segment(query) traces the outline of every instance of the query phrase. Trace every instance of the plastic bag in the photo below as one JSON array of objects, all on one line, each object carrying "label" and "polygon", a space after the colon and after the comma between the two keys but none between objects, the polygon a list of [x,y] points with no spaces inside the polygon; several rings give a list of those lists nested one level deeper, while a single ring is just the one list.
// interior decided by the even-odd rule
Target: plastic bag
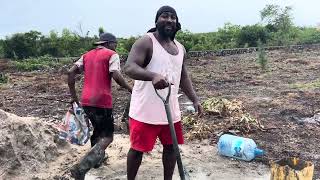
[{"label": "plastic bag", "polygon": [[62,123],[59,127],[59,138],[67,141],[73,144],[82,145],[86,144],[90,137],[90,132],[89,123],[86,117],[83,109],[76,104],[78,103],[73,103],[73,108],[70,108],[67,112],[63,119]]}]

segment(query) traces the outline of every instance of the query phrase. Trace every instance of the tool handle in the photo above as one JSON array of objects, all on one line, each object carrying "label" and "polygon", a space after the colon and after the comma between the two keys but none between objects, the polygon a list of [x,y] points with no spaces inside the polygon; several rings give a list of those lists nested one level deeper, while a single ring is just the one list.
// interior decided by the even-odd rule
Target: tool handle
[{"label": "tool handle", "polygon": [[178,144],[178,142],[175,130],[174,124],[172,120],[171,112],[168,102],[166,105],[165,103],[165,108],[167,116],[167,117],[169,124],[170,132],[173,144],[173,147],[176,158],[177,163],[180,177],[181,180],[186,180],[186,178],[185,174],[187,174],[185,170],[184,169],[182,161]]},{"label": "tool handle", "polygon": [[[180,153],[177,139],[173,121],[172,119],[170,107],[169,103],[169,99],[171,92],[171,85],[169,85],[168,89],[168,93],[166,97],[167,98],[162,97],[158,92],[156,88],[155,91],[158,97],[162,100],[164,104],[167,117],[169,125],[171,137],[172,139],[174,152],[176,157],[178,167],[180,178],[182,180],[186,180],[186,177],[188,177],[189,177],[187,173],[184,169]],[[188,179],[190,178],[187,178]]]},{"label": "tool handle", "polygon": [[169,100],[171,93],[171,83],[168,87],[168,93],[166,97],[162,97],[159,93],[158,90],[154,88],[157,95],[164,103],[165,104],[166,104],[170,101]]}]

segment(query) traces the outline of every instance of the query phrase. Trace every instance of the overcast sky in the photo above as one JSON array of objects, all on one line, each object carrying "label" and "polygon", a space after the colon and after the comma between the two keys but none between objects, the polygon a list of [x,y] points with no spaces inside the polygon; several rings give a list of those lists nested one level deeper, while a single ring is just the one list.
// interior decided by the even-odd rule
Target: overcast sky
[{"label": "overcast sky", "polygon": [[259,11],[263,9],[266,4],[277,4],[281,6],[293,6],[293,15],[295,24],[303,26],[315,26],[320,23],[320,0],[157,0],[114,0],[116,1],[98,0],[0,0],[0,38],[19,32],[26,32],[32,30],[37,30],[47,35],[51,29],[61,33],[63,28],[67,28],[73,31],[79,31],[79,24],[82,25],[83,32],[89,31],[91,36],[97,33],[99,26],[103,27],[106,31],[114,33],[117,37],[126,37],[139,35],[143,34],[154,25],[154,20],[156,12],[161,5],[169,5],[175,8],[178,14],[183,29],[187,29],[193,32],[206,32],[215,31],[227,22],[242,25],[254,24],[260,21],[260,15]]}]

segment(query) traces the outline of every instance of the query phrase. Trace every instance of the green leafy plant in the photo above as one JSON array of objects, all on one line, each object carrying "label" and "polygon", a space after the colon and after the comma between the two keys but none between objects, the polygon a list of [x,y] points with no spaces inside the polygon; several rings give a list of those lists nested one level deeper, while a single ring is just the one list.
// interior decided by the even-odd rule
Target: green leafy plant
[{"label": "green leafy plant", "polygon": [[66,65],[73,63],[71,58],[56,58],[46,55],[47,56],[43,56],[35,58],[30,58],[22,60],[17,61],[12,61],[12,65],[18,70],[23,71],[27,71],[42,70],[60,67]]},{"label": "green leafy plant", "polygon": [[258,45],[258,54],[257,61],[259,64],[262,70],[266,70],[268,61],[266,54],[264,45],[263,44],[259,39],[257,43]]},{"label": "green leafy plant", "polygon": [[8,82],[8,76],[3,73],[0,73],[0,84],[4,84]]}]

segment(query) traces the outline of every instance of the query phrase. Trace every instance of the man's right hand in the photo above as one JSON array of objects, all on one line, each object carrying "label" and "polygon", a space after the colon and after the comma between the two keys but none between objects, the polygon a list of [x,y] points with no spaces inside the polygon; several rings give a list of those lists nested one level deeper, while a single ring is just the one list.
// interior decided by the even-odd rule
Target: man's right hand
[{"label": "man's right hand", "polygon": [[75,101],[79,107],[80,105],[79,101],[77,97],[72,97],[70,102],[72,105]]},{"label": "man's right hand", "polygon": [[163,89],[169,86],[169,82],[167,81],[165,77],[159,74],[156,74],[152,79],[152,83],[156,90],[157,89]]}]

